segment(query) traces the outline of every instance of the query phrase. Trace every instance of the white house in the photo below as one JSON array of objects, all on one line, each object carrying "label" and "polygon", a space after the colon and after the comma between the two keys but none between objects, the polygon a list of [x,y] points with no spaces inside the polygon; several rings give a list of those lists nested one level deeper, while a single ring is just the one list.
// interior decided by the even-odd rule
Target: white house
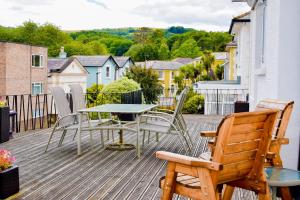
[{"label": "white house", "polygon": [[284,166],[291,168],[296,169],[298,164],[299,150],[300,114],[300,42],[300,26],[299,22],[300,16],[300,0],[231,0],[248,3],[251,8],[250,19],[251,17],[250,30],[250,105],[252,109],[259,101],[266,98],[270,98],[286,100],[295,100],[295,105],[286,134],[290,141],[290,145],[284,145],[281,152]]},{"label": "white house", "polygon": [[116,75],[117,79],[120,78],[125,74],[126,70],[127,69],[135,64],[131,57],[121,56],[113,56],[113,57],[117,63],[118,65],[118,70],[116,72],[117,74]]},{"label": "white house", "polygon": [[84,91],[86,91],[87,83],[87,79],[88,73],[87,71],[78,60],[74,57],[69,57],[71,58],[49,58],[48,61],[48,88],[50,88],[55,86],[59,86],[63,88],[67,92],[69,92],[69,88],[68,85],[73,84],[80,84],[82,87]]},{"label": "white house", "polygon": [[250,11],[249,11],[233,18],[230,26],[229,33],[233,35],[234,36],[233,41],[236,45],[235,56],[234,60],[235,68],[235,73],[236,77],[240,77],[241,85],[245,86],[243,87],[248,89],[249,85],[249,79],[250,73],[249,75],[250,63],[250,15]]}]

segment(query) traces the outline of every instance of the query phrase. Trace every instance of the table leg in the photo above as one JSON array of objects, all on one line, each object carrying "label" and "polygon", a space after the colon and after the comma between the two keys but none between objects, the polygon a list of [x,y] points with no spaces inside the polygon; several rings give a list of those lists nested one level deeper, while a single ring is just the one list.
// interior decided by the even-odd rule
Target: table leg
[{"label": "table leg", "polygon": [[137,156],[139,159],[141,154],[140,145],[139,139],[140,131],[140,117],[141,116],[137,115],[136,120],[138,122],[137,125],[137,148],[136,146],[137,150]]},{"label": "table leg", "polygon": [[78,130],[77,145],[77,152],[78,156],[81,155],[81,135],[82,121],[82,113],[79,113],[79,126]]},{"label": "table leg", "polygon": [[277,192],[277,187],[273,187],[275,186],[271,187],[272,193],[272,200],[276,200],[277,198],[276,194]]}]

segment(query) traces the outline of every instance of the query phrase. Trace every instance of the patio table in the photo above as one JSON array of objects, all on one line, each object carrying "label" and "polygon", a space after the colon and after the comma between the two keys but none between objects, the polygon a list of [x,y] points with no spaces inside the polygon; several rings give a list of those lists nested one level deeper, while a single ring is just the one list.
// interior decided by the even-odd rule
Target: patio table
[{"label": "patio table", "polygon": [[[151,110],[156,107],[157,107],[157,105],[151,104],[106,104],[102,105],[89,108],[78,110],[79,116],[79,126],[77,142],[77,154],[81,156],[81,141],[82,121],[83,117],[82,116],[88,113],[108,113],[129,114],[136,114],[136,121],[139,121],[139,117],[144,113]],[[123,129],[129,129],[124,126],[122,126],[120,122],[118,126],[114,126],[115,129],[119,129],[119,143],[115,144],[109,145],[109,149],[115,149],[120,150],[129,149],[127,148],[132,149],[130,144],[124,144],[123,139]],[[139,133],[139,124],[137,124],[137,130],[136,128],[137,136],[137,154],[139,158],[140,156]]]},{"label": "patio table", "polygon": [[300,171],[298,171],[290,169],[273,167],[266,167],[265,170],[267,176],[267,180],[268,184],[272,190],[272,199],[274,200],[278,199],[276,197],[277,187],[285,187],[296,186],[300,185]]}]

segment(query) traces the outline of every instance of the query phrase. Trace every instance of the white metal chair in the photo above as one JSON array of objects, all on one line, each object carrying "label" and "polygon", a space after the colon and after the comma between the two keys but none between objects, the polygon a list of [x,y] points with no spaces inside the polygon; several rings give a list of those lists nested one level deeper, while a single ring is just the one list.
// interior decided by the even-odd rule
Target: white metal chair
[{"label": "white metal chair", "polygon": [[140,130],[143,131],[143,144],[144,146],[145,132],[147,131],[150,133],[156,133],[156,139],[158,142],[159,135],[160,133],[165,134],[171,134],[179,136],[180,140],[184,146],[186,151],[187,152],[191,152],[192,148],[192,142],[190,136],[188,132],[187,127],[182,115],[182,110],[189,88],[185,88],[181,93],[179,96],[176,107],[174,112],[172,111],[168,111],[172,113],[170,114],[165,112],[151,111],[146,114],[142,115],[140,119]]},{"label": "white metal chair", "polygon": [[[76,119],[77,114],[71,112],[70,105],[63,89],[59,87],[51,87],[50,90],[54,100],[58,116],[56,123],[55,123],[45,150],[45,152],[47,151],[52,138],[54,133],[58,131],[62,131],[62,135],[59,142],[58,146],[61,146],[68,130],[76,130],[75,134],[77,133],[79,126]],[[93,126],[87,117],[82,126],[87,128]],[[90,130],[90,140],[92,146],[92,134]]]},{"label": "white metal chair", "polygon": [[[81,84],[73,84],[69,85],[72,97],[73,108],[73,112],[77,114],[78,110],[86,108],[86,106],[85,95],[81,86],[79,85]],[[90,120],[91,124],[96,123],[99,125],[97,126],[105,125],[109,125],[113,124],[114,121],[112,119],[110,115],[109,118],[105,119],[103,119],[102,120],[101,115],[99,112],[98,117],[98,119],[96,120]],[[114,140],[114,134],[112,129],[112,133],[111,131],[113,142]],[[87,114],[84,118],[84,121],[86,121],[88,117],[88,115]],[[107,130],[107,137],[109,140],[109,130]],[[100,130],[101,134],[101,138],[103,135],[102,131],[104,130]],[[75,138],[76,134],[75,134],[73,139]],[[103,140],[103,138],[102,137],[102,142]]]}]

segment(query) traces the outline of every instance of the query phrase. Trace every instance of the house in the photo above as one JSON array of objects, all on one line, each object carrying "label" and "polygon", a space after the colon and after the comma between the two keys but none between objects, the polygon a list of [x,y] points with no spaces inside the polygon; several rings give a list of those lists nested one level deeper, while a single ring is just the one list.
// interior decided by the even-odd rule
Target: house
[{"label": "house", "polygon": [[127,69],[135,64],[131,57],[123,56],[113,56],[113,57],[117,63],[119,68],[118,67],[117,74],[117,79],[121,77],[125,74],[126,70]]},{"label": "house", "polygon": [[184,65],[190,64],[195,62],[195,59],[191,58],[176,58],[171,61],[182,63]]},{"label": "house", "polygon": [[48,61],[48,87],[60,86],[61,87],[67,92],[69,92],[69,88],[68,85],[73,84],[80,84],[84,91],[86,91],[87,83],[87,79],[88,73],[87,71],[78,60],[76,57],[71,57],[67,58],[49,58]]},{"label": "house", "polygon": [[114,81],[118,78],[117,75],[117,71],[119,68],[119,66],[116,61],[112,56],[106,55],[100,55],[102,56],[96,55],[98,56],[74,56],[84,67],[87,71],[88,72],[87,83],[87,87],[91,87],[94,84],[108,84]]},{"label": "house", "polygon": [[47,48],[39,46],[34,46],[22,44],[6,42],[0,42],[0,95],[17,95],[30,94],[34,95],[41,94],[47,92]]},{"label": "house", "polygon": [[239,77],[241,79],[241,83],[247,88],[249,87],[249,80],[250,58],[250,11],[247,12],[233,18],[230,25],[229,34],[233,34],[233,42],[231,42],[232,45],[228,44],[227,47],[230,53],[229,64],[229,72],[230,76],[228,80],[232,80]]},{"label": "house", "polygon": [[237,79],[236,72],[237,71],[236,60],[237,45],[235,41],[232,41],[226,45],[226,51],[227,51],[229,55],[228,56],[228,64],[224,65],[224,79],[227,80],[235,80]]},{"label": "house", "polygon": [[251,9],[250,16],[251,21],[250,24],[250,86],[249,95],[250,107],[253,109],[260,100],[267,98],[271,98],[285,100],[295,100],[295,106],[287,130],[286,135],[289,139],[289,145],[284,145],[281,151],[284,167],[296,169],[299,162],[299,158],[300,108],[300,58],[300,28],[297,19],[300,19],[300,0],[286,0],[282,1],[276,0],[239,0],[239,2],[244,2],[248,4]]},{"label": "house", "polygon": [[160,80],[165,90],[169,90],[176,91],[176,85],[174,81],[174,77],[179,74],[179,68],[185,65],[179,62],[173,61],[168,61],[152,60],[154,61],[149,61],[136,63],[136,65],[144,66],[147,68],[151,68],[157,72],[159,76],[159,80]]}]

